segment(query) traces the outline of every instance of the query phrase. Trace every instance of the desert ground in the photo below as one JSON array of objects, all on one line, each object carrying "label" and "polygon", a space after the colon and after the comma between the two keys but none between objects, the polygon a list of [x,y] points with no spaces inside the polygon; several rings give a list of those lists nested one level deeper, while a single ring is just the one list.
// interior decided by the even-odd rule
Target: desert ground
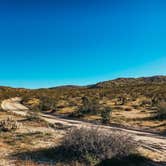
[{"label": "desert ground", "polygon": [[[0,112],[0,119],[6,118],[10,116],[23,124],[20,129],[13,133],[1,133],[1,138],[0,142],[1,146],[0,153],[2,157],[1,165],[20,165],[24,163],[24,165],[30,165],[34,164],[33,159],[27,157],[27,159],[21,160],[19,156],[21,155],[25,155],[27,151],[33,151],[50,147],[54,146],[59,144],[62,137],[64,137],[68,129],[75,127],[77,128],[84,127],[88,128],[93,127],[97,127],[103,132],[113,132],[117,131],[129,134],[133,137],[136,142],[139,142],[140,146],[138,150],[145,156],[151,159],[159,165],[164,165],[166,160],[166,140],[165,136],[164,136],[150,132],[140,131],[133,129],[128,129],[121,127],[114,127],[94,124],[89,122],[85,122],[80,120],[72,120],[48,114],[40,113],[37,120],[28,120],[28,116],[29,112],[28,108],[20,103],[20,98],[13,98],[5,100],[1,103],[1,106],[4,111]],[[48,159],[38,158],[38,163],[44,163],[44,161],[47,166]],[[129,118],[132,118],[130,115],[125,115]],[[117,114],[117,112],[114,113]],[[120,115],[123,116],[123,114]]]}]

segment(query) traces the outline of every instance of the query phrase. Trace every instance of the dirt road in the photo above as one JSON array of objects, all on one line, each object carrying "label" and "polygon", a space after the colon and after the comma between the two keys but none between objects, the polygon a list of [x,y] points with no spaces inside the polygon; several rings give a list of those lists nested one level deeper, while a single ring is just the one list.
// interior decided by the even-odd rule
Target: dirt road
[{"label": "dirt road", "polygon": [[[58,123],[62,124],[66,126],[81,127],[99,127],[101,131],[102,130],[107,132],[111,132],[118,131],[126,133],[131,134],[135,140],[139,142],[142,148],[142,149],[147,155],[151,153],[154,157],[153,159],[157,161],[159,161],[166,162],[166,138],[165,136],[161,136],[157,134],[154,134],[146,132],[133,130],[126,129],[118,127],[114,127],[101,125],[97,125],[90,123],[84,122],[82,121],[65,119],[53,116],[54,115],[48,115],[41,113],[39,114],[40,118],[41,118],[48,122],[53,124]],[[8,99],[3,101],[1,104],[2,109],[4,110],[13,112],[20,115],[25,116],[28,114],[28,108],[23,105],[20,103],[21,99],[22,98],[11,98],[13,99]]]}]

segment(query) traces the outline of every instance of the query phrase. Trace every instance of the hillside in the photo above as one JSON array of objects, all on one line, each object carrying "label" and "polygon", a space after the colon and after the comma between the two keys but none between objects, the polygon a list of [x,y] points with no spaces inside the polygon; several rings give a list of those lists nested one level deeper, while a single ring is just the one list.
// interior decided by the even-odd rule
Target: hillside
[{"label": "hillside", "polygon": [[94,85],[89,86],[95,88],[105,87],[112,88],[110,87],[117,86],[125,86],[129,85],[129,86],[133,85],[137,85],[152,84],[165,84],[166,82],[166,76],[151,76],[153,77],[148,77],[132,78],[118,78],[113,80],[101,82]]},{"label": "hillside", "polygon": [[[0,100],[2,100],[18,96],[23,98],[22,102],[32,110],[37,110],[47,112],[49,111],[53,114],[57,115],[61,115],[69,117],[79,118],[90,121],[100,121],[102,112],[106,107],[110,107],[113,111],[112,114],[111,123],[117,125],[121,125],[127,127],[134,127],[140,129],[147,129],[151,131],[160,132],[165,133],[165,114],[163,118],[158,119],[156,114],[159,112],[161,103],[164,105],[166,101],[166,76],[154,76],[152,77],[130,78],[120,78],[113,80],[98,83],[93,85],[83,86],[74,86],[70,85],[50,88],[36,89],[35,90],[19,88],[4,87],[0,86]],[[88,98],[89,111],[80,112],[83,106],[83,98]]]},{"label": "hillside", "polygon": [[47,96],[55,98],[58,100],[61,98],[61,99],[68,100],[81,97],[86,96],[94,98],[98,98],[99,100],[103,100],[103,96],[109,100],[116,99],[120,97],[126,99],[135,100],[138,98],[142,97],[146,97],[156,102],[158,102],[161,100],[166,100],[166,76],[154,76],[152,77],[130,78],[120,78],[108,81],[100,82],[96,84],[92,85],[84,86],[80,86],[70,85],[54,87],[49,88],[35,89],[35,90],[20,88],[14,88],[10,87],[0,86],[0,99],[4,99],[19,96],[27,98],[30,97],[40,98],[43,96]]},{"label": "hillside", "polygon": [[[83,126],[87,128],[90,126],[99,126],[105,131],[120,132],[119,138],[122,138],[123,131],[128,134],[133,136],[135,142],[139,143],[136,152],[140,154],[125,160],[119,161],[123,166],[125,161],[127,166],[136,166],[138,161],[140,166],[148,165],[152,166],[159,165],[164,166],[166,157],[165,154],[166,144],[165,140],[166,130],[166,76],[153,76],[155,77],[132,78],[120,78],[113,80],[98,83],[93,85],[83,86],[74,86],[70,85],[57,87],[37,89],[30,89],[6,87],[0,86],[0,99],[1,103],[0,120],[0,128],[7,124],[7,127],[10,127],[10,123],[14,125],[19,124],[22,126],[14,131],[8,132],[0,131],[1,136],[0,141],[1,148],[0,153],[5,154],[2,159],[2,165],[9,166],[13,164],[20,166],[36,166],[57,163],[61,166],[65,164],[69,166],[82,166],[87,165],[87,161],[94,162],[94,159],[88,156],[84,162],[77,155],[77,160],[68,156],[72,151],[65,156],[63,150],[59,149],[63,145],[62,141],[68,136],[72,128]],[[89,140],[91,145],[91,139],[84,139],[84,136],[88,131],[87,136],[91,136],[102,144],[104,141],[97,136],[89,135],[89,132],[94,129],[90,127],[90,130],[86,130],[82,133],[74,134],[81,131],[74,131],[72,137],[78,141],[83,138],[84,141]],[[115,149],[120,148],[119,144],[127,146],[125,139],[125,143],[118,142]],[[114,159],[109,161],[112,165],[116,165]],[[76,140],[69,142],[74,144],[74,148]],[[63,148],[65,148],[70,143],[66,143]],[[104,148],[108,146],[108,139]],[[115,137],[115,140],[122,140]],[[78,153],[78,146],[75,151]],[[100,156],[102,156],[103,152],[100,152]],[[85,141],[83,145],[87,143]]]}]

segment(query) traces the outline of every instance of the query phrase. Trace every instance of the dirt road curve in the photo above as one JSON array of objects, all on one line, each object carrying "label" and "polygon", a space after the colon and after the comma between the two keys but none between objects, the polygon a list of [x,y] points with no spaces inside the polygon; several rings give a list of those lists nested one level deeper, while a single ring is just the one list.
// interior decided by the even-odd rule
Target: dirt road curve
[{"label": "dirt road curve", "polygon": [[[150,133],[126,129],[118,127],[114,127],[99,125],[97,125],[85,122],[74,120],[65,119],[53,116],[54,115],[46,115],[41,113],[40,116],[43,119],[48,122],[53,124],[58,123],[62,124],[66,126],[83,127],[93,127],[97,126],[102,130],[108,132],[118,131],[126,133],[131,134],[136,141],[139,141],[143,149],[149,153],[153,153],[155,154],[154,159],[158,161],[166,162],[166,137],[155,134]],[[20,103],[21,99],[19,98],[11,98],[13,99],[4,100],[1,104],[2,109],[16,113],[24,116],[28,114],[28,108],[23,105]]]},{"label": "dirt road curve", "polygon": [[3,110],[15,112],[18,114],[22,115],[26,115],[26,114],[28,110],[29,109],[20,103],[21,102],[21,98],[17,97],[15,98],[13,98],[5,100],[1,103],[1,107]]}]

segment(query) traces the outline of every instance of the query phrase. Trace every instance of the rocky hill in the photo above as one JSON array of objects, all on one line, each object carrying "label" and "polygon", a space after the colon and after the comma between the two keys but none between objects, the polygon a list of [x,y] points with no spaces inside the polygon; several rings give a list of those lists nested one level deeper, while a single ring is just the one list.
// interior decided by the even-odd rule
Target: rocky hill
[{"label": "rocky hill", "polygon": [[98,88],[103,87],[107,88],[115,86],[123,86],[127,85],[128,86],[133,85],[154,84],[166,84],[166,76],[151,76],[153,77],[148,77],[132,78],[119,78],[112,80],[102,82],[96,83],[98,84],[91,85],[88,87],[94,88]]},{"label": "rocky hill", "polygon": [[6,87],[0,86],[0,99],[4,99],[17,96],[21,96],[28,98],[32,97],[39,98],[43,96],[48,96],[51,98],[55,98],[58,100],[60,98],[64,100],[68,101],[71,99],[78,98],[84,96],[88,96],[92,98],[99,97],[99,98],[104,96],[109,99],[111,99],[119,97],[125,97],[135,99],[141,97],[139,96],[144,96],[149,98],[151,99],[156,98],[156,100],[161,100],[162,99],[166,100],[166,76],[154,76],[152,77],[130,78],[119,78],[112,80],[108,81],[100,82],[96,84],[85,86],[79,86],[71,85],[63,86],[48,88],[37,89],[33,90],[20,88],[16,88]]}]

